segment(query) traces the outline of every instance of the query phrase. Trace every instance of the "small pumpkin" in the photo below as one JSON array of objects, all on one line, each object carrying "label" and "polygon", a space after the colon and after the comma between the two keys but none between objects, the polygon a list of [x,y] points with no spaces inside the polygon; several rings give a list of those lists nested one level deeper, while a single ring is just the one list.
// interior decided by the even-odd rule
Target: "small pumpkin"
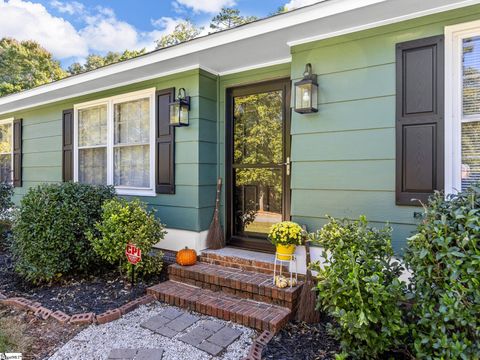
[{"label": "small pumpkin", "polygon": [[276,276],[275,279],[275,285],[279,288],[286,288],[288,286],[288,282],[286,278],[283,276]]},{"label": "small pumpkin", "polygon": [[176,260],[177,264],[184,266],[188,266],[193,265],[196,263],[197,259],[197,254],[195,250],[194,249],[190,249],[186,246],[185,249],[179,250],[176,255]]}]

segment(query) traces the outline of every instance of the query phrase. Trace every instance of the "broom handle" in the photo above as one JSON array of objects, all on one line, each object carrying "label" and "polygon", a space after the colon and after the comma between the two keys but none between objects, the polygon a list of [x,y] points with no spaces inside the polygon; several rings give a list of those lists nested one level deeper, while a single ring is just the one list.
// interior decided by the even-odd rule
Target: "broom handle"
[{"label": "broom handle", "polygon": [[216,200],[215,208],[215,212],[217,213],[219,212],[220,200],[220,196],[222,184],[222,180],[221,177],[219,177],[217,183]]}]

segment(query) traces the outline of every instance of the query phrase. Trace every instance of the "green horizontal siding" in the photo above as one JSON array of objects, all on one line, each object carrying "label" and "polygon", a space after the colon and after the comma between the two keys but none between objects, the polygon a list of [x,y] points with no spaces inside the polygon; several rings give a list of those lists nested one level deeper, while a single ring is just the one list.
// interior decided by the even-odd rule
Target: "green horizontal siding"
[{"label": "green horizontal siding", "polygon": [[291,78],[300,79],[306,63],[311,63],[314,72],[318,74],[319,92],[319,113],[303,115],[293,112],[292,119],[292,211],[292,218],[308,225],[311,231],[325,224],[326,215],[355,219],[362,214],[379,227],[388,222],[394,227],[393,241],[396,251],[400,252],[406,242],[406,238],[415,228],[414,212],[423,210],[417,206],[395,206],[395,43],[442,34],[445,26],[476,19],[480,14],[480,6],[475,6],[365,31],[301,45],[292,48]]},{"label": "green horizontal siding", "polygon": [[[18,203],[29,187],[44,183],[60,182],[62,178],[62,110],[71,108],[76,104],[88,101],[154,87],[159,90],[174,87],[178,89],[183,86],[191,97],[190,126],[176,130],[176,193],[172,195],[158,195],[154,197],[141,197],[148,205],[157,210],[157,214],[167,227],[197,231],[204,230],[204,220],[200,220],[201,209],[212,205],[214,197],[211,185],[215,183],[215,176],[209,176],[211,171],[216,172],[216,153],[213,158],[199,153],[205,149],[210,151],[211,143],[216,143],[216,112],[211,111],[211,103],[216,104],[216,79],[199,69],[186,72],[83,96],[4,116],[9,117],[23,118],[23,187],[15,189],[14,201]],[[201,160],[209,162],[214,164],[200,164]]]}]

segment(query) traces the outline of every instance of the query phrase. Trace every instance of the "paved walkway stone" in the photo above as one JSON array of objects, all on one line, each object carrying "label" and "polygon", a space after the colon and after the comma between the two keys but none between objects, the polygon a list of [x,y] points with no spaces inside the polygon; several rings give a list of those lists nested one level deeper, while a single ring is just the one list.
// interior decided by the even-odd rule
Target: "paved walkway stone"
[{"label": "paved walkway stone", "polygon": [[225,326],[209,338],[208,337],[208,341],[222,347],[226,347],[236,340],[238,338],[241,336],[242,332],[239,330],[231,328],[232,327]]},{"label": "paved walkway stone", "polygon": [[186,334],[178,339],[182,341],[196,347],[202,342],[212,335],[215,332],[207,330],[199,326],[191,330]]},{"label": "paved walkway stone", "polygon": [[199,317],[186,313],[176,318],[170,322],[166,324],[166,326],[175,331],[180,332],[186,329],[192,325],[199,320]]},{"label": "paved walkway stone", "polygon": [[137,349],[112,349],[110,353],[108,359],[133,359],[137,353]]},{"label": "paved walkway stone", "polygon": [[134,360],[161,360],[163,356],[163,350],[161,349],[140,349],[137,354]]},{"label": "paved walkway stone", "polygon": [[197,348],[206,352],[210,354],[211,355],[216,356],[220,354],[220,353],[225,349],[221,347],[211,343],[207,341],[202,342]]},{"label": "paved walkway stone", "polygon": [[[216,356],[221,353],[231,344],[242,335],[242,331],[225,325],[221,321],[209,320],[199,321],[200,317],[189,313],[185,311],[181,311],[174,308],[168,308],[155,316],[140,324],[140,326],[163,336],[170,338],[180,335],[178,340],[193,346],[213,356]],[[198,322],[197,326],[191,327]],[[147,356],[145,359],[151,360]]]}]

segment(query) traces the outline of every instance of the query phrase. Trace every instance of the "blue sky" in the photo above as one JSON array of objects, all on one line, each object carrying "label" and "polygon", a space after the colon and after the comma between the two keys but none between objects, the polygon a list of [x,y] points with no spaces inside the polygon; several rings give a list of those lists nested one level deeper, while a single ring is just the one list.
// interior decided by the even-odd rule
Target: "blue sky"
[{"label": "blue sky", "polygon": [[319,0],[109,0],[105,1],[91,0],[0,0],[0,38],[6,36],[21,40],[31,39],[37,41],[66,66],[75,61],[83,62],[87,55],[92,53],[103,54],[109,51],[122,51],[126,49],[135,49],[146,48],[151,51],[155,45],[155,40],[172,31],[178,22],[188,17],[196,26],[206,26],[223,6],[238,8],[242,15],[252,15],[262,18],[274,13],[281,5],[291,9],[314,3]]}]

